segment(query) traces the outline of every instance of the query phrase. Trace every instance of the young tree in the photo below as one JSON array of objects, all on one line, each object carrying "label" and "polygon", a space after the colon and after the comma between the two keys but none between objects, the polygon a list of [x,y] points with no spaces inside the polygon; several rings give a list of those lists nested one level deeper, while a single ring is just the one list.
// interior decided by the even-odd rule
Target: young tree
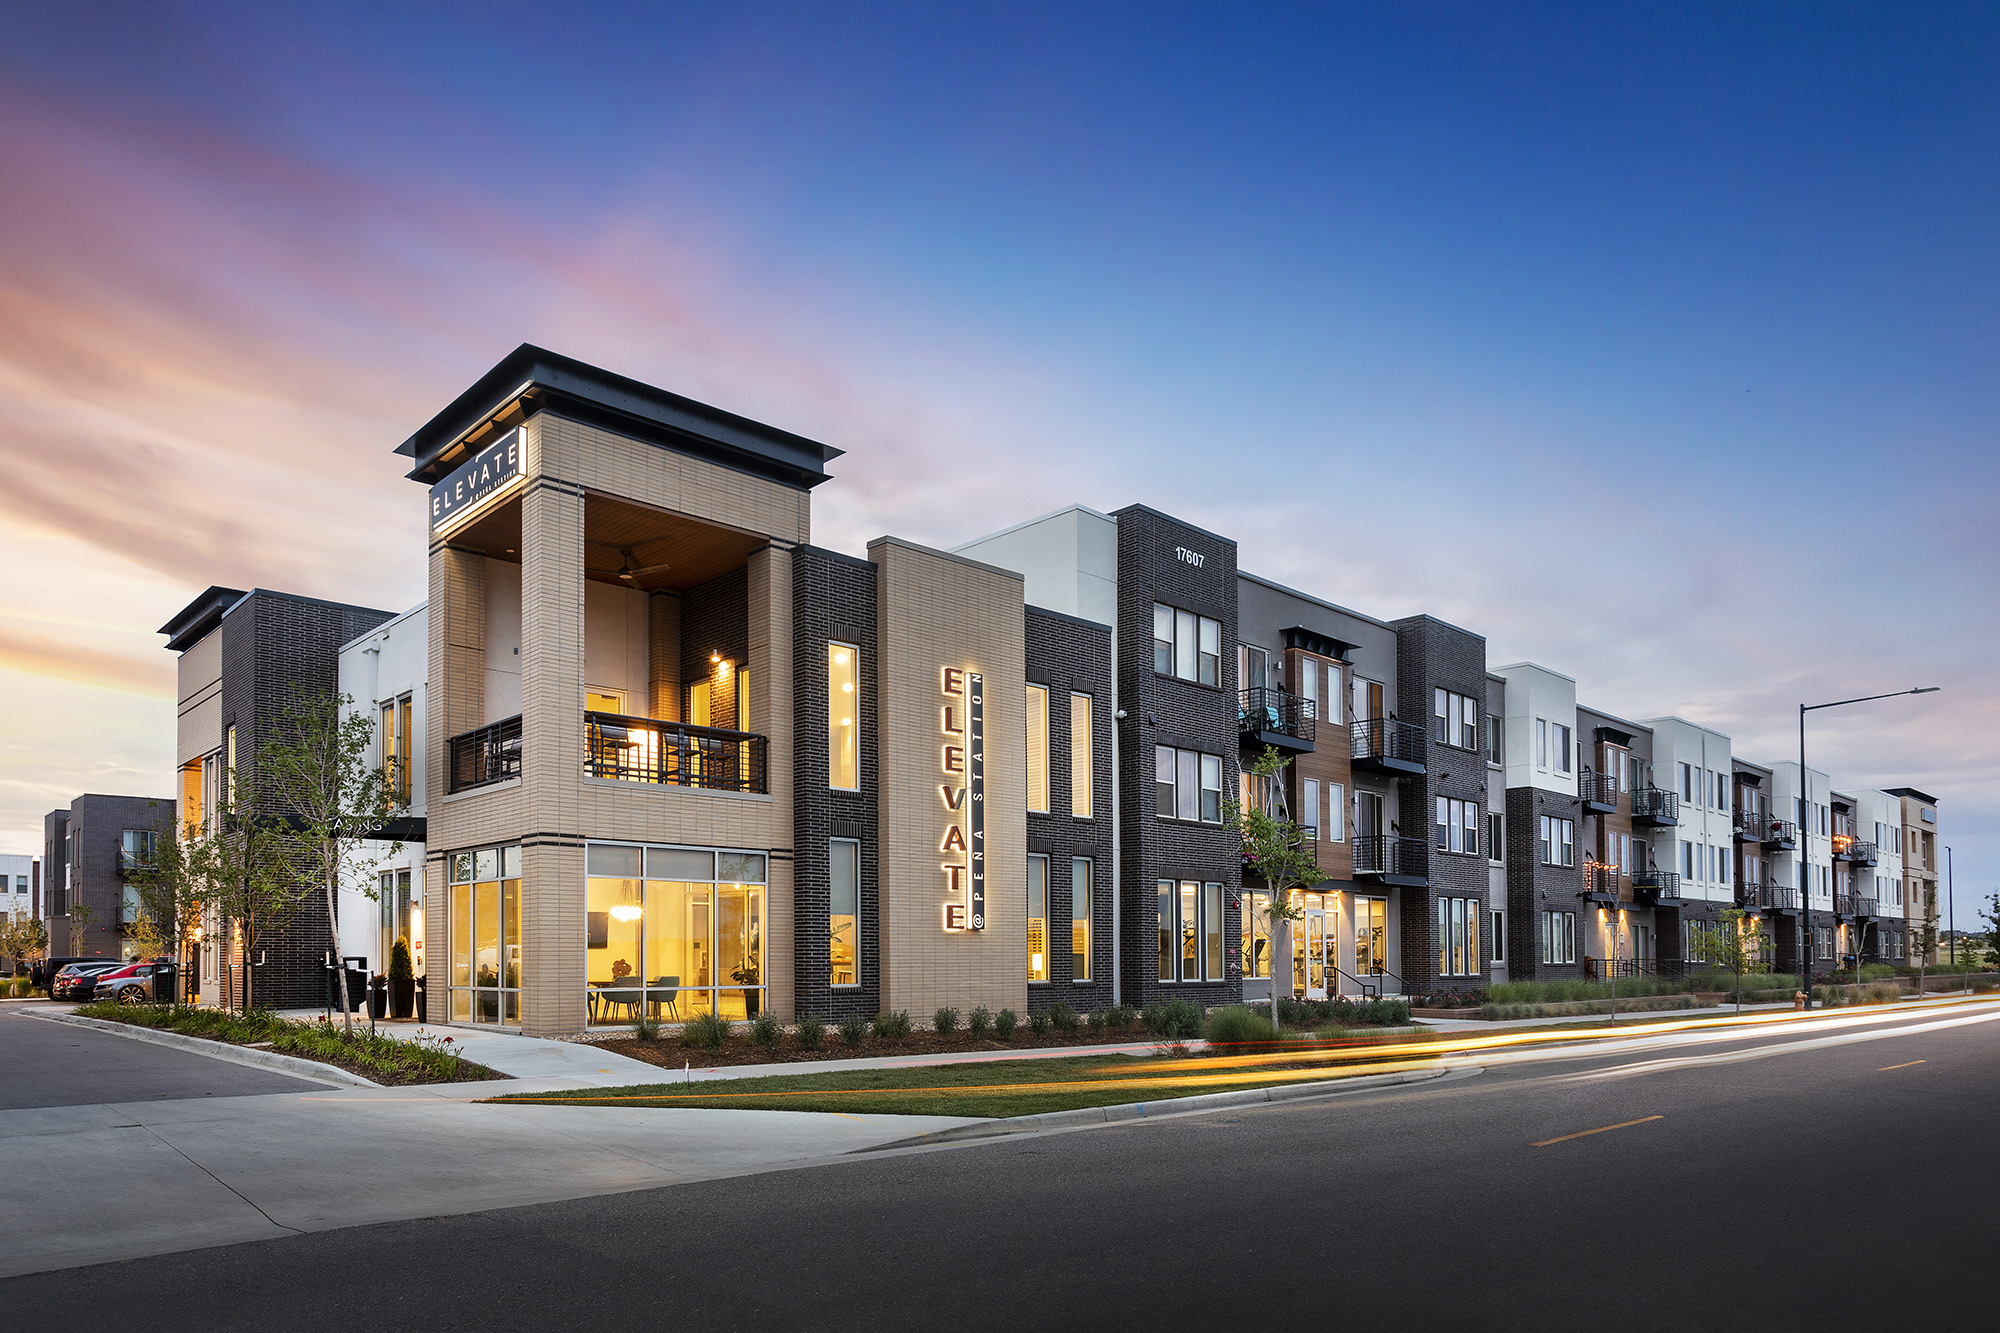
[{"label": "young tree", "polygon": [[1730,970],[1735,976],[1735,1006],[1740,1013],[1742,1002],[1742,978],[1745,973],[1760,965],[1771,941],[1762,920],[1739,908],[1729,908],[1722,911],[1716,928],[1699,932],[1694,939],[1697,960]]},{"label": "young tree", "polygon": [[95,912],[88,905],[78,902],[68,905],[67,919],[69,924],[70,952],[72,956],[81,957],[89,925],[95,920]]},{"label": "young tree", "polygon": [[265,932],[283,927],[291,920],[310,890],[295,875],[279,832],[267,822],[227,804],[216,810],[210,830],[192,840],[190,853],[200,901],[212,909],[217,925],[235,930],[244,965],[240,997],[242,1011],[248,1012],[254,1004],[253,964],[257,942]]},{"label": "young tree", "polygon": [[144,860],[127,868],[126,878],[138,895],[140,911],[128,934],[142,955],[165,955],[182,964],[185,946],[200,918],[207,887],[201,864],[204,835],[191,829],[189,838],[178,837],[172,828],[156,829],[150,852]]},{"label": "young tree", "polygon": [[344,694],[320,693],[295,697],[279,719],[273,736],[260,747],[253,776],[258,803],[281,828],[289,862],[298,877],[323,895],[330,935],[335,944],[335,969],[344,1031],[352,1032],[346,969],[338,956],[338,894],[342,881],[351,875],[370,899],[377,895],[369,873],[382,858],[399,850],[401,844],[379,839],[380,832],[402,807],[395,783],[383,767],[369,763],[375,740],[371,718],[348,710],[352,700]]},{"label": "young tree", "polygon": [[17,974],[46,952],[48,939],[47,931],[43,921],[23,913],[0,916],[0,954],[9,960]]},{"label": "young tree", "polygon": [[1925,989],[1925,977],[1929,954],[1936,949],[1939,941],[1938,917],[1934,902],[1908,933],[1908,946],[1915,950],[1919,963],[1919,999],[1923,996]]},{"label": "young tree", "polygon": [[[1314,839],[1290,820],[1284,795],[1283,771],[1292,761],[1274,747],[1266,746],[1261,756],[1245,770],[1254,787],[1271,793],[1266,808],[1245,808],[1236,801],[1227,802],[1225,819],[1237,825],[1241,838],[1245,872],[1261,878],[1271,893],[1267,911],[1275,943],[1278,923],[1300,920],[1304,913],[1290,904],[1290,891],[1318,882],[1322,877],[1317,863]],[[1278,1023],[1278,963],[1272,959],[1271,1015],[1274,1028]]]}]

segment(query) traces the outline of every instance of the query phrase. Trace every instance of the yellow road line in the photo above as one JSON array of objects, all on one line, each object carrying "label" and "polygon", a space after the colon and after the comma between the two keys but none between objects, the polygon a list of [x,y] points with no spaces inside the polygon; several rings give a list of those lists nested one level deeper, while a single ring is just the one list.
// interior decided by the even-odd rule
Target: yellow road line
[{"label": "yellow road line", "polygon": [[1589,1136],[1663,1119],[1662,1115],[1654,1115],[1634,1120],[1565,1135],[1529,1145],[1539,1148],[1570,1140]]},{"label": "yellow road line", "polygon": [[1877,1072],[1882,1072],[1909,1067],[1928,1062],[1925,1060],[1917,1060],[1896,1065],[1879,1068]]}]

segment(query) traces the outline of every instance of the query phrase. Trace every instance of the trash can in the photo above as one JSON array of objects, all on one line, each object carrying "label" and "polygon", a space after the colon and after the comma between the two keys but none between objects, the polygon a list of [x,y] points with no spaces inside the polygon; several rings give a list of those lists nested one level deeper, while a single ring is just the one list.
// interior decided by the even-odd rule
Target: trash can
[{"label": "trash can", "polygon": [[[350,966],[346,968],[347,978],[348,1012],[359,1012],[367,994],[368,978],[365,971]],[[334,969],[329,967],[327,971],[328,1007],[338,1012],[340,1008],[340,980]],[[345,959],[347,963],[362,961],[358,959]]]},{"label": "trash can", "polygon": [[179,991],[179,968],[174,962],[161,962],[155,964],[152,969],[150,998],[157,1003],[171,1004],[177,999]]},{"label": "trash can", "polygon": [[414,992],[416,1016],[419,1023],[427,1023],[427,992],[426,977],[418,976],[414,983]]},{"label": "trash can", "polygon": [[377,976],[370,978],[368,986],[371,1018],[378,1022],[387,1017],[388,991],[388,983],[386,977]]}]

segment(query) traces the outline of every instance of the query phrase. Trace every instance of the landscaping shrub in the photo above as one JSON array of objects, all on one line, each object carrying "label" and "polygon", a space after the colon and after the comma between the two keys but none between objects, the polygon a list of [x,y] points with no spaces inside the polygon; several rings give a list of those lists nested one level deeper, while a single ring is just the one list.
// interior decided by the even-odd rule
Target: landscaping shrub
[{"label": "landscaping shrub", "polygon": [[838,1025],[838,1033],[847,1046],[857,1048],[863,1045],[867,1038],[870,1028],[869,1020],[857,1015],[844,1018]]},{"label": "landscaping shrub", "polygon": [[1136,1016],[1132,1008],[1121,1004],[1111,1007],[1104,1012],[1104,1023],[1107,1029],[1114,1031],[1124,1031],[1130,1028]]},{"label": "landscaping shrub", "polygon": [[1048,1010],[1049,1021],[1058,1032],[1073,1033],[1078,1029],[1079,1023],[1077,1015],[1064,1003],[1059,1001]]},{"label": "landscaping shrub", "polygon": [[909,1035],[912,1029],[912,1024],[906,1011],[878,1014],[872,1024],[872,1035],[879,1039],[894,1041],[899,1041]]},{"label": "landscaping shrub", "polygon": [[758,1046],[768,1050],[775,1050],[781,1042],[784,1034],[784,1029],[774,1015],[767,1012],[760,1014],[752,1020],[750,1027],[750,1035],[752,1042]]},{"label": "landscaping shrub", "polygon": [[1180,998],[1151,1006],[1143,1011],[1142,1018],[1148,1030],[1156,1036],[1170,1040],[1185,1040],[1201,1035],[1204,1025],[1203,1010],[1191,1000]]},{"label": "landscaping shrub", "polygon": [[1091,1011],[1083,1016],[1083,1022],[1087,1031],[1094,1035],[1100,1034],[1104,1026],[1104,1015],[1102,1011]]},{"label": "landscaping shrub", "polygon": [[357,1028],[350,1037],[340,1026],[323,1021],[289,1022],[263,1010],[241,1014],[217,1008],[184,1005],[128,1006],[105,1002],[78,1007],[78,1014],[239,1044],[268,1042],[275,1051],[358,1069],[366,1076],[388,1082],[430,1082],[496,1076],[458,1055],[452,1037],[431,1037],[405,1041]]},{"label": "landscaping shrub", "polygon": [[1038,1035],[1045,1035],[1050,1030],[1051,1022],[1049,1014],[1045,1011],[1031,1011],[1028,1018],[1028,1022],[1032,1032]]},{"label": "landscaping shrub", "polygon": [[658,1040],[661,1034],[661,1024],[656,1015],[642,1012],[633,1025],[633,1035],[636,1040],[650,1042]]},{"label": "landscaping shrub", "polygon": [[956,1030],[959,1024],[960,1012],[956,1007],[941,1007],[935,1011],[933,1021],[933,1031],[940,1034],[947,1034]]},{"label": "landscaping shrub", "polygon": [[1268,1016],[1243,1006],[1231,1006],[1216,1009],[1207,1016],[1205,1027],[1205,1037],[1212,1045],[1237,1045],[1275,1042],[1278,1034]]},{"label": "landscaping shrub", "polygon": [[1003,1008],[995,1018],[995,1031],[997,1036],[1002,1039],[1010,1039],[1018,1023],[1018,1016],[1009,1008]]},{"label": "landscaping shrub", "polygon": [[795,1022],[795,1031],[798,1044],[805,1049],[818,1049],[823,1043],[826,1027],[824,1021],[817,1016],[807,1013],[801,1013]]},{"label": "landscaping shrub", "polygon": [[967,1030],[972,1037],[982,1037],[991,1029],[993,1020],[991,1012],[983,1005],[977,1005],[971,1011],[967,1020]]},{"label": "landscaping shrub", "polygon": [[712,1011],[700,1015],[684,1024],[680,1034],[680,1042],[685,1047],[714,1050],[719,1048],[726,1042],[731,1030],[731,1024]]}]

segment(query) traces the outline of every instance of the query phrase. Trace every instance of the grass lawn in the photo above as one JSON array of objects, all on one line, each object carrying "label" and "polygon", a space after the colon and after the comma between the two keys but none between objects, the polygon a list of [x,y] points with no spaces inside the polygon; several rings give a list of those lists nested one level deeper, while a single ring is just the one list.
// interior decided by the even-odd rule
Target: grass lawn
[{"label": "grass lawn", "polygon": [[[1295,1051],[1244,1055],[1171,1057],[1099,1056],[967,1063],[775,1076],[691,1084],[661,1083],[598,1089],[572,1094],[520,1094],[490,1099],[497,1103],[584,1105],[603,1107],[693,1107],[872,1114],[913,1114],[1005,1118],[1077,1108],[1168,1100],[1205,1093],[1349,1077],[1393,1066],[1380,1052],[1347,1050],[1322,1054]],[[1424,1052],[1411,1052],[1393,1067],[1403,1067]]]}]

